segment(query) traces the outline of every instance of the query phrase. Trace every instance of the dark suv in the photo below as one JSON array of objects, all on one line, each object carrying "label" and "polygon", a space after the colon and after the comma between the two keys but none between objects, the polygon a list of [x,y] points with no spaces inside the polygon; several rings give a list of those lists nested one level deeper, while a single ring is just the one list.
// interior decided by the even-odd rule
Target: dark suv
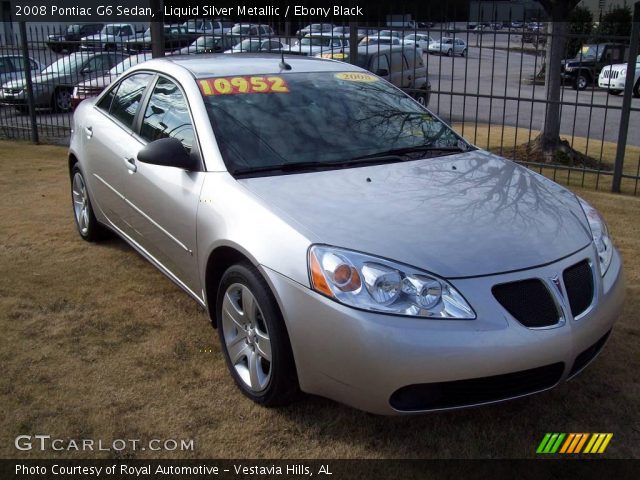
[{"label": "dark suv", "polygon": [[[404,91],[426,107],[429,103],[431,92],[431,85],[428,78],[428,74],[420,52],[412,46],[408,47],[385,45],[378,44],[373,47],[369,46],[359,46],[356,64],[360,67],[366,69],[390,82]],[[344,51],[334,52],[329,52],[317,55],[323,58],[330,58],[345,61],[349,61],[349,52],[346,48]]]},{"label": "dark suv", "polygon": [[591,44],[583,45],[574,58],[561,61],[562,65],[561,74],[563,82],[572,84],[576,90],[584,90],[591,84],[595,84],[603,67],[613,64],[624,63],[628,55],[628,46],[623,44],[605,43],[600,44]]},{"label": "dark suv", "polygon": [[103,23],[90,23],[86,24],[72,24],[67,26],[63,34],[53,35],[49,35],[48,38],[47,44],[52,51],[59,54],[65,50],[70,53],[79,50],[80,44],[80,39],[83,37],[100,33],[103,27]]}]

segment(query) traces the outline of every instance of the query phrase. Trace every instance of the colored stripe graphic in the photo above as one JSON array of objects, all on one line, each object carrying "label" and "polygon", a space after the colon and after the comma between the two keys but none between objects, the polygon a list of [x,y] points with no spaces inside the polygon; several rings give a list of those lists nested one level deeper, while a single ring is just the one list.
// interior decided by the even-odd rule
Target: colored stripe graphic
[{"label": "colored stripe graphic", "polygon": [[536,450],[536,454],[578,454],[582,453],[589,454],[600,454],[604,453],[613,436],[613,433],[571,433],[567,434],[563,433],[546,433]]}]

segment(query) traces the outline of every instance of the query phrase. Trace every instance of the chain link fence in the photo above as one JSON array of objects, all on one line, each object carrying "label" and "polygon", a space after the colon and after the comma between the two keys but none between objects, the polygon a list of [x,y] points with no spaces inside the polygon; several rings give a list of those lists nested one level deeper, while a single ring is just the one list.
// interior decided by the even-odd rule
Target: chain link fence
[{"label": "chain link fence", "polygon": [[[630,36],[570,32],[561,34],[566,48],[561,68],[562,86],[558,100],[549,97],[545,79],[547,45],[561,35],[540,19],[512,18],[489,22],[429,22],[407,14],[387,18],[387,22],[339,25],[313,22],[244,22],[195,18],[179,24],[154,24],[150,27],[129,23],[62,25],[48,24],[32,25],[21,23],[16,31],[0,40],[0,137],[66,145],[70,134],[73,107],[82,100],[99,94],[110,82],[133,65],[159,55],[197,55],[223,52],[282,55],[307,55],[354,63],[394,83],[478,146],[514,160],[560,182],[570,185],[635,194],[640,193],[640,82],[634,60],[638,55],[640,3],[636,4]],[[559,147],[551,154],[539,148],[538,136],[548,124],[547,112],[550,105],[559,105]]]}]

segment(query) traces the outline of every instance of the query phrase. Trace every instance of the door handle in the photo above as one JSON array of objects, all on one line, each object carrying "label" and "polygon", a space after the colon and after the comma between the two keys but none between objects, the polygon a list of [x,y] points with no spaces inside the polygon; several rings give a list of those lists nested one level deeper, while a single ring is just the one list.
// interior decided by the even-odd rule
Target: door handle
[{"label": "door handle", "polygon": [[124,160],[126,167],[130,172],[130,173],[134,173],[137,171],[137,167],[135,163],[135,159],[132,157],[125,157]]},{"label": "door handle", "polygon": [[93,128],[90,126],[84,128],[85,133],[89,139],[90,138],[93,136]]}]

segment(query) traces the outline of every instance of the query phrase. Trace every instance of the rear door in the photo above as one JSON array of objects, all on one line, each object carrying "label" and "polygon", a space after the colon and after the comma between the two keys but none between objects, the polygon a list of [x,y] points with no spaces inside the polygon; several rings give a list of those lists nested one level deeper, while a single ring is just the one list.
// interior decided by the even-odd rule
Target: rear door
[{"label": "rear door", "polygon": [[132,126],[146,88],[153,76],[149,73],[138,73],[127,77],[112,88],[102,97],[87,121],[81,127],[84,138],[86,157],[89,171],[85,173],[93,193],[94,202],[113,226],[127,234],[131,234],[128,224],[129,209],[126,205],[124,185],[128,172],[126,159],[136,155],[140,145],[132,136]]},{"label": "rear door", "polygon": [[[200,299],[201,293],[196,253],[196,217],[204,175],[203,171],[186,171],[176,167],[154,165],[135,161],[135,170],[128,173],[125,195],[131,208],[131,222],[134,239],[167,270]],[[155,140],[170,137],[178,138],[186,149],[198,151],[195,131],[185,95],[174,80],[164,76],[159,76],[140,117],[138,131],[134,136],[139,148]]]}]

